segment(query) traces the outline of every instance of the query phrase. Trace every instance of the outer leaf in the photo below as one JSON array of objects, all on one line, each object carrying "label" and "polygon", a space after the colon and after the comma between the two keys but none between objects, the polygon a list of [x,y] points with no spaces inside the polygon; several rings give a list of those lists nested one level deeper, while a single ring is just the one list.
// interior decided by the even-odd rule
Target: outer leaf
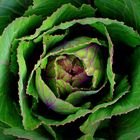
[{"label": "outer leaf", "polygon": [[[76,6],[80,6],[84,3],[89,3],[85,0],[72,0],[74,1],[68,0],[62,0],[59,2],[56,0],[52,0],[52,4],[53,3],[57,2],[62,4],[62,5],[66,3],[70,3]],[[51,1],[47,0],[33,0],[33,1],[35,8],[38,4],[39,5],[43,3],[46,4],[44,3],[51,4],[49,2]]]},{"label": "outer leaf", "polygon": [[9,57],[10,53],[10,50],[11,44],[14,38],[18,38],[25,35],[30,31],[36,27],[35,22],[36,24],[40,24],[40,22],[41,18],[36,16],[34,16],[27,18],[23,17],[16,20],[11,24],[6,29],[2,35],[0,39],[0,52],[4,52],[0,54],[1,64],[2,62],[4,68],[4,65],[8,65],[10,56]]},{"label": "outer leaf", "polygon": [[54,26],[55,26],[63,22],[68,21],[73,19],[77,19],[81,18],[90,17],[94,16],[95,11],[91,6],[83,4],[80,8],[76,8],[76,7],[70,4],[66,4],[61,7],[49,17],[45,20],[44,21],[40,28],[37,29],[35,33],[35,34],[30,37],[26,38],[28,39],[32,39],[37,37],[40,33],[53,27]]},{"label": "outer leaf", "polygon": [[140,107],[140,100],[139,95],[140,89],[140,85],[139,81],[140,77],[140,67],[139,62],[140,62],[139,58],[140,52],[140,47],[137,47],[132,57],[131,66],[131,80],[132,86],[131,90],[124,98],[120,100],[115,104],[111,107],[110,105],[110,110],[112,110],[112,113],[115,115],[125,113]]},{"label": "outer leaf", "polygon": [[[126,78],[124,78],[119,84],[115,90],[115,94],[116,96],[112,101],[98,105],[94,108],[93,107],[93,112],[89,117],[86,122],[82,125],[80,129],[82,129],[80,130],[86,134],[90,133],[90,134],[94,135],[95,130],[94,129],[95,125],[97,125],[100,121],[105,119],[108,118],[109,118],[116,113],[119,113],[120,106],[115,105],[114,103],[116,103],[120,98],[128,92],[129,86],[129,85]],[[114,108],[110,105],[114,104],[114,106],[113,107],[116,107],[116,112],[114,112]]]},{"label": "outer leaf", "polygon": [[140,57],[139,59],[140,51],[140,47],[137,47],[135,50],[134,54],[132,56],[131,61],[132,59],[130,69],[131,69],[130,74],[131,81],[131,85],[132,87],[130,92],[122,99],[111,107],[109,108],[111,109],[113,114],[115,115],[125,113],[133,110],[140,107],[140,100],[139,96],[140,90],[140,81],[139,83],[140,75]]},{"label": "outer leaf", "polygon": [[9,127],[9,126],[4,123],[0,122],[0,129],[1,129]]},{"label": "outer leaf", "polygon": [[23,119],[23,124],[25,129],[33,129],[39,126],[40,122],[40,121],[35,118],[31,113],[33,113],[30,111],[32,111],[29,107],[27,99],[27,95],[25,94],[26,92],[26,86],[25,88],[27,81],[27,70],[25,58],[26,60],[28,56],[28,54],[29,56],[32,51],[34,46],[32,43],[22,42],[21,42],[18,48],[17,52],[17,56],[19,68],[19,80],[18,84],[19,88],[19,101],[22,115]]},{"label": "outer leaf", "polygon": [[33,14],[37,15],[50,16],[50,14],[51,14],[55,11],[60,7],[65,4],[70,3],[75,6],[78,7],[79,7],[83,4],[88,2],[85,0],[72,0],[74,1],[68,0],[59,0],[61,1],[55,0],[50,0],[52,1],[48,0],[33,0],[33,6],[29,7],[29,8],[25,13],[26,16],[33,15]]},{"label": "outer leaf", "polygon": [[32,140],[46,140],[48,139],[44,136],[40,134],[36,131],[26,131],[23,129],[21,129],[13,127],[14,128],[9,128],[8,130],[8,128],[4,130],[4,133],[7,135],[12,135],[17,137],[20,138]]},{"label": "outer leaf", "polygon": [[38,116],[39,119],[45,124],[49,126],[58,126],[67,124],[73,122],[78,119],[85,116],[86,115],[90,113],[91,113],[91,111],[87,109],[82,109],[78,111],[74,114],[71,114],[65,119],[61,121],[49,119],[45,118],[41,116]]},{"label": "outer leaf", "polygon": [[35,86],[35,78],[34,71],[32,71],[28,80],[28,82],[26,92],[28,95],[32,95],[38,102],[38,93]]},{"label": "outer leaf", "polygon": [[108,41],[109,51],[109,56],[107,64],[107,75],[110,82],[110,98],[114,97],[113,96],[115,81],[115,73],[113,71],[113,55],[114,51],[112,42],[108,33],[105,27],[105,33],[107,37]]},{"label": "outer leaf", "polygon": [[13,43],[12,41],[11,49],[11,53],[10,66],[10,71],[14,73],[16,75],[18,73],[18,69],[17,58],[16,54],[17,52],[17,48],[19,44],[20,40],[16,39],[14,39]]},{"label": "outer leaf", "polygon": [[[106,108],[103,108],[96,111],[98,112],[93,113],[81,128],[83,131],[88,132],[89,132],[87,125],[88,126],[92,122],[96,123],[107,118],[111,118],[114,114],[115,115],[126,113],[131,111],[140,107],[140,100],[139,96],[140,90],[140,85],[139,81],[140,77],[140,67],[139,62],[140,62],[139,58],[140,52],[140,47],[139,47],[137,48],[136,48],[134,53],[132,57],[131,66],[131,72],[130,72],[132,87],[130,92],[124,97],[119,100],[119,101],[112,105]],[[135,138],[135,135],[138,136],[139,137],[138,133],[137,132],[133,134],[128,135],[130,136],[134,136]],[[127,137],[127,135],[124,135],[122,138]],[[121,87],[120,85],[119,89]]]},{"label": "outer leaf", "polygon": [[11,136],[8,136],[3,133],[3,129],[0,128],[0,136],[1,140],[15,140],[15,137]]},{"label": "outer leaf", "polygon": [[23,15],[25,10],[27,9],[30,4],[31,4],[32,0],[9,0],[11,1],[5,0],[1,0],[0,3],[0,34],[1,34],[5,27],[13,20],[17,17],[21,16]]},{"label": "outer leaf", "polygon": [[57,140],[56,132],[53,130],[51,126],[45,125],[44,126],[44,127],[52,136],[55,140]]},{"label": "outer leaf", "polygon": [[85,135],[79,138],[78,140],[94,140],[92,135],[88,134],[86,135]]},{"label": "outer leaf", "polygon": [[10,23],[12,19],[8,16],[0,16],[0,35],[1,35],[4,29],[8,24],[9,23]]},{"label": "outer leaf", "polygon": [[[45,34],[50,34],[59,29],[62,30],[68,29],[70,27],[76,24],[77,23],[81,24],[82,25],[90,25],[97,28],[101,28],[101,27],[103,23],[106,27],[112,40],[116,42],[117,40],[117,43],[122,43],[122,42],[129,46],[133,47],[137,47],[135,46],[140,45],[140,38],[139,34],[138,34],[131,28],[125,25],[121,22],[119,22],[115,20],[106,19],[100,18],[84,18],[84,19],[69,21],[70,22],[61,23],[60,25],[56,26],[55,26],[49,30],[44,33]],[[104,34],[104,30],[98,30],[103,34]]]},{"label": "outer leaf", "polygon": [[116,19],[123,21],[127,24],[134,27],[139,33],[140,31],[140,14],[139,16],[140,10],[140,1],[138,0],[112,0],[114,1],[110,0],[95,0],[95,4],[97,7],[100,13],[105,17]]},{"label": "outer leaf", "polygon": [[118,139],[117,140],[134,139],[140,138],[140,122],[139,118],[140,114],[140,109],[137,109],[127,114],[115,117],[116,118],[111,121],[114,121],[113,126],[114,126],[113,129],[114,127],[113,132],[114,136]]},{"label": "outer leaf", "polygon": [[110,85],[110,93],[109,98],[112,98],[113,96],[115,81],[115,73],[113,71],[113,67],[112,69],[113,65],[113,56],[114,50],[112,41],[106,27],[102,25],[99,26],[95,24],[95,25],[92,26],[94,27],[100,31],[101,33],[105,35],[108,41],[109,55],[107,62],[107,67],[106,71],[108,79],[109,79]]},{"label": "outer leaf", "polygon": [[[10,51],[11,44],[14,38],[18,38],[25,35],[35,27],[36,27],[36,24],[40,24],[40,17],[34,16],[27,18],[23,17],[16,20],[11,24],[7,27],[0,38],[0,77],[0,104],[0,120],[3,122],[5,122],[11,126],[16,126],[21,124],[20,119],[16,109],[15,108],[14,103],[11,98],[11,97],[13,93],[11,93],[11,83],[12,79],[11,75],[9,71],[9,67]],[[13,109],[10,108],[12,107]],[[11,117],[8,116],[10,115]],[[35,22],[32,22],[33,21]]]}]

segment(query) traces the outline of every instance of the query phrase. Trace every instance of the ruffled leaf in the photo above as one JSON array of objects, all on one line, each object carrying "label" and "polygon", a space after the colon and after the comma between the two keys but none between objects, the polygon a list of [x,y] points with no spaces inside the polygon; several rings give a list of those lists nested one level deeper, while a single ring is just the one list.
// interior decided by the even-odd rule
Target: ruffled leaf
[{"label": "ruffled leaf", "polygon": [[140,123],[139,119],[140,113],[140,109],[137,109],[127,114],[124,114],[120,116],[114,117],[112,121],[115,123],[112,124],[114,129],[113,130],[114,138],[115,136],[118,140],[131,139],[136,139],[140,138]]},{"label": "ruffled leaf", "polygon": [[51,0],[33,0],[33,6],[30,6],[28,10],[26,11],[24,15],[27,16],[35,14],[36,15],[50,16],[50,14],[52,14],[54,12],[60,7],[65,4],[71,3],[73,5],[77,7],[79,7],[83,4],[88,2],[85,0],[72,0],[74,1],[68,0],[60,0],[62,1],[54,0],[49,1]]},{"label": "ruffled leaf", "polygon": [[50,17],[47,17],[47,19],[43,21],[42,25],[36,30],[35,34],[30,37],[25,38],[28,39],[28,40],[36,38],[40,33],[47,30],[52,28],[54,26],[58,25],[63,22],[81,18],[90,17],[94,16],[94,12],[95,12],[93,8],[91,6],[87,5],[83,5],[79,8],[77,8],[74,6],[70,4],[66,4],[64,5],[55,11]]},{"label": "ruffled leaf", "polygon": [[113,71],[113,55],[114,51],[112,42],[108,33],[106,29],[105,28],[105,33],[107,37],[108,41],[109,52],[109,56],[107,64],[107,74],[110,84],[110,98],[114,97],[113,96],[115,81],[115,73]]},{"label": "ruffled leaf", "polygon": [[134,0],[118,0],[120,1],[114,0],[116,1],[108,0],[95,0],[95,4],[97,7],[100,13],[105,17],[116,19],[123,21],[128,25],[133,26],[139,33],[140,31],[140,14],[139,16],[140,10],[140,1],[138,0],[132,1]]},{"label": "ruffled leaf", "polygon": [[21,114],[23,118],[23,125],[25,129],[33,129],[38,127],[40,123],[40,121],[35,118],[32,114],[32,111],[30,107],[29,106],[28,102],[28,98],[26,94],[26,90],[27,76],[27,68],[25,59],[27,59],[30,54],[33,50],[34,46],[32,43],[33,42],[28,42],[22,41],[24,42],[21,42],[18,48],[17,53],[17,57],[19,68],[19,80],[18,84],[19,90],[19,101],[21,110]]},{"label": "ruffled leaf", "polygon": [[0,128],[0,136],[1,140],[15,140],[15,137],[11,136],[8,136],[3,133],[3,129]]},{"label": "ruffled leaf", "polygon": [[[10,49],[12,42],[14,38],[18,38],[22,36],[24,36],[35,27],[36,27],[35,23],[39,25],[41,20],[40,17],[34,16],[26,18],[27,17],[24,17],[20,18],[11,23],[4,31],[1,37],[0,38],[0,77],[0,99],[0,120],[10,125],[11,126],[18,126],[21,124],[21,120],[16,109],[13,101],[11,98],[11,89],[12,84],[11,81],[13,81],[12,76],[9,70],[10,51]],[[9,113],[10,115],[12,117],[9,117]],[[13,109],[10,108],[13,107]],[[33,21],[35,22],[32,22]]]},{"label": "ruffled leaf", "polygon": [[26,130],[14,127],[12,128],[8,128],[4,130],[4,133],[7,135],[11,135],[15,136],[19,138],[27,139],[36,140],[45,140],[49,139],[38,132],[36,131],[26,131]]},{"label": "ruffled leaf", "polygon": [[112,101],[98,105],[94,108],[93,107],[93,111],[92,113],[86,121],[80,128],[82,132],[86,134],[91,133],[89,134],[94,135],[93,131],[94,132],[95,132],[94,127],[97,124],[101,121],[107,118],[113,117],[111,116],[113,115],[120,114],[120,110],[121,104],[119,106],[118,102],[119,104],[118,100],[120,99],[121,100],[123,95],[124,96],[127,92],[128,93],[130,87],[129,86],[128,82],[126,78],[124,78],[117,86],[115,90],[115,93],[114,94],[116,95]]},{"label": "ruffled leaf", "polygon": [[76,114],[71,114],[65,119],[60,121],[51,119],[48,119],[41,116],[37,115],[39,119],[40,120],[45,124],[49,126],[58,126],[67,124],[73,122],[78,119],[85,116],[86,115],[92,112],[90,111],[92,110],[84,109],[80,109],[80,110],[75,113]]},{"label": "ruffled leaf", "polygon": [[[125,25],[121,22],[119,22],[115,20],[106,19],[100,18],[84,18],[86,19],[75,20],[63,23],[62,23],[59,25],[52,28],[44,33],[45,34],[51,34],[57,30],[59,29],[61,30],[65,30],[71,27],[77,23],[81,24],[82,25],[88,25],[98,28],[98,29],[101,28],[101,27],[103,23],[106,27],[112,40],[116,42],[117,40],[117,43],[122,43],[122,42],[127,45],[133,47],[137,47],[135,46],[140,45],[140,38],[139,34],[135,32],[132,28]],[[104,30],[98,30],[103,34],[104,34]]]},{"label": "ruffled leaf", "polygon": [[41,77],[41,70],[39,67],[36,71],[36,87],[39,95],[42,100],[46,105],[46,108],[49,108],[59,113],[65,114],[69,114],[74,113],[80,109],[79,107],[75,107],[71,104],[60,99],[56,97],[52,91],[50,89],[43,81]]},{"label": "ruffled leaf", "polygon": [[31,0],[16,0],[18,1],[13,0],[7,1],[9,0],[1,0],[0,3],[0,36],[6,26],[13,20],[17,17],[19,17],[23,15],[25,10],[26,10],[31,3]]},{"label": "ruffled leaf", "polygon": [[104,84],[101,88],[97,90],[85,91],[76,91],[71,93],[66,99],[66,101],[71,103],[71,104],[75,105],[79,103],[81,103],[79,102],[85,98],[83,97],[86,97],[97,93],[106,85]]},{"label": "ruffled leaf", "polygon": [[10,71],[16,75],[18,73],[18,69],[17,58],[16,54],[17,52],[17,48],[19,44],[20,41],[17,39],[15,39],[12,43],[11,49],[11,53],[10,66]]}]

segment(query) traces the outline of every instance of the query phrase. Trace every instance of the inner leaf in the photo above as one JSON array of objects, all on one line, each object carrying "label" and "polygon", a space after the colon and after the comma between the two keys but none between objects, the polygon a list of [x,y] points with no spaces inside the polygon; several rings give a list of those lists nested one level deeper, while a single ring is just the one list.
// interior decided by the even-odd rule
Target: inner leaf
[{"label": "inner leaf", "polygon": [[46,77],[47,81],[46,81],[48,85],[52,90],[52,91],[56,92],[55,89],[57,89],[57,91],[60,96],[63,95],[67,95],[71,93],[72,92],[82,89],[87,90],[91,89],[92,85],[92,80],[93,76],[88,76],[85,70],[83,62],[77,57],[72,54],[65,54],[57,56],[52,56],[49,58],[49,62],[46,68]]},{"label": "inner leaf", "polygon": [[[88,76],[86,72],[85,71],[83,63],[79,58],[73,55],[65,55],[67,54],[63,55],[63,57],[58,60],[57,61],[57,66],[58,64],[57,71],[57,79],[61,79],[68,83],[74,88],[90,88],[92,85],[92,77],[94,76]],[[61,73],[60,70],[62,69],[65,71]]]}]

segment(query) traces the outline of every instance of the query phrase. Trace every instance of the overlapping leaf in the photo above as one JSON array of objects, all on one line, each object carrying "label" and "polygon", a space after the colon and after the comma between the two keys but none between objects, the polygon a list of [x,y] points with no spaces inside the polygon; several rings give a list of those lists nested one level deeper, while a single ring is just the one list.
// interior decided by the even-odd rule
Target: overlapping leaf
[{"label": "overlapping leaf", "polygon": [[[14,38],[18,38],[25,35],[35,27],[37,26],[33,23],[40,24],[41,18],[36,16],[30,16],[32,17],[25,18],[23,17],[16,20],[11,24],[7,27],[0,38],[0,77],[0,99],[0,120],[10,125],[11,126],[17,126],[21,124],[21,120],[17,111],[15,104],[12,99],[11,87],[12,75],[9,70],[10,51],[11,44]],[[10,108],[12,107],[13,109]],[[10,115],[11,117],[8,116]],[[10,80],[7,80],[8,79]]]},{"label": "overlapping leaf", "polygon": [[4,130],[4,134],[8,135],[12,135],[17,137],[20,138],[34,140],[48,140],[48,138],[45,138],[47,137],[42,135],[36,131],[27,131],[23,129],[12,127],[14,128],[8,128]]},{"label": "overlapping leaf", "polygon": [[21,112],[23,119],[23,124],[25,129],[33,129],[39,126],[40,125],[40,121],[35,118],[32,114],[32,111],[30,107],[29,108],[29,103],[27,98],[28,98],[26,94],[26,84],[28,80],[27,77],[27,68],[25,58],[26,60],[29,55],[30,55],[34,48],[34,44],[33,46],[32,42],[21,42],[18,48],[17,52],[17,56],[19,68],[19,80],[18,84],[19,90],[19,102],[21,110]]},{"label": "overlapping leaf", "polygon": [[110,0],[95,0],[95,4],[97,7],[100,13],[105,17],[116,19],[123,21],[128,25],[134,27],[139,33],[140,31],[140,14],[139,16],[140,10],[140,1],[138,0],[132,1],[134,0],[112,0],[114,1]]},{"label": "overlapping leaf", "polygon": [[[24,128],[30,130],[38,128],[42,123],[45,129],[56,139],[56,133],[52,128],[74,122],[78,119],[85,116],[90,113],[89,117],[85,123],[79,128],[85,135],[79,139],[92,139],[93,136],[99,125],[102,120],[109,118],[109,119],[114,115],[126,113],[140,107],[140,97],[139,99],[140,86],[139,82],[140,76],[140,67],[139,63],[140,47],[140,36],[133,29],[125,25],[121,22],[114,20],[99,18],[84,18],[94,16],[95,11],[91,6],[84,4],[90,2],[83,0],[62,0],[58,2],[57,0],[33,0],[33,5],[25,12],[24,16],[28,16],[30,17],[22,17],[16,20],[5,29],[0,39],[0,65],[0,135],[6,139],[13,139],[13,137],[5,136],[1,133],[3,129],[3,125],[12,127],[14,128],[5,129],[5,134],[11,135],[23,138],[38,140],[45,140],[46,136],[41,135],[41,133],[37,131],[30,132],[22,129],[21,116],[24,118],[22,120]],[[44,58],[48,50],[54,46],[57,43],[62,40],[67,36],[69,28],[77,24],[89,25],[94,28],[102,34],[107,42],[109,51],[109,55],[107,65],[107,74],[110,84],[110,96],[112,100],[95,106],[92,110],[84,109],[84,107],[76,107],[67,102],[55,97],[51,90],[46,86],[41,77],[41,69],[46,66],[47,62]],[[132,0],[126,0],[112,1],[108,0],[104,1],[100,0],[95,2],[95,3],[101,13],[105,16],[113,18],[117,18],[125,21],[127,24],[132,26],[139,31],[140,25],[140,16],[138,15],[139,11],[140,2],[136,0],[133,4]],[[129,76],[131,88],[130,93],[129,90],[130,87],[126,77],[119,83],[115,89],[115,75],[112,68],[113,62],[113,43],[116,44],[122,43],[135,49],[134,53],[131,58],[131,63]],[[121,139],[136,138],[140,137],[139,132],[139,123],[134,123],[133,120],[138,121],[139,109],[132,112],[115,120],[121,125],[120,129],[115,128],[116,138]],[[22,15],[29,4],[32,2],[28,1],[25,7],[26,0],[12,1],[8,2],[4,1],[1,2],[2,7],[0,11],[2,15],[0,18],[2,18],[0,29],[0,31],[14,18]],[[39,101],[39,96],[48,106],[57,112],[69,115],[63,120],[56,120],[41,116],[33,112],[33,108]],[[33,43],[39,43],[43,40],[43,53],[29,76],[28,69],[26,63],[28,56],[32,54],[33,49],[36,47]],[[19,88],[19,102],[21,111],[20,115],[19,106],[12,100],[11,85],[13,76],[11,72],[15,74],[19,73],[19,80],[18,84]],[[46,18],[40,27],[35,31],[34,29],[41,24],[41,17],[37,16],[29,16],[34,14],[40,15]],[[52,34],[57,31],[64,31],[64,34]],[[28,37],[25,35],[32,33],[33,29],[36,33]],[[134,129],[133,133],[127,132],[131,129]],[[29,94],[32,99],[29,104],[29,102]],[[66,52],[72,51],[72,49],[67,49]],[[118,9],[113,9],[114,5]],[[79,95],[84,95],[81,91]],[[9,55],[12,51],[12,56]]]},{"label": "overlapping leaf", "polygon": [[80,7],[82,4],[89,3],[85,0],[72,0],[74,1],[70,0],[59,0],[61,1],[55,0],[50,0],[52,1],[48,0],[33,0],[33,6],[30,6],[28,10],[26,11],[24,15],[27,16],[35,14],[36,15],[49,16],[59,8],[63,5],[66,4],[70,3],[75,6],[78,7]]},{"label": "overlapping leaf", "polygon": [[27,9],[30,4],[31,4],[32,0],[9,0],[11,1],[5,0],[1,0],[0,3],[0,34],[1,34],[6,26],[13,20],[17,17],[19,17],[23,15],[25,10]]},{"label": "overlapping leaf", "polygon": [[[82,6],[78,8],[70,4],[66,4],[56,10],[50,17],[46,17],[48,18],[42,22],[44,23],[36,30],[35,34],[31,36],[26,38],[26,39],[31,40],[29,39],[33,39],[35,38],[44,31],[45,31],[53,27],[54,26],[58,25],[63,22],[73,20],[75,19],[79,19],[87,17],[93,17],[95,12],[95,8],[94,10],[91,6],[83,4]],[[67,10],[68,9],[70,10]]]},{"label": "overlapping leaf", "polygon": [[[83,133],[88,134],[94,135],[95,130],[93,130],[98,128],[94,127],[101,121],[107,118],[109,118],[113,115],[121,114],[120,113],[120,111],[119,111],[121,104],[119,106],[119,99],[121,100],[126,93],[128,94],[129,88],[130,88],[128,82],[126,78],[124,78],[119,84],[115,90],[115,95],[116,95],[112,101],[105,103],[97,105],[94,109],[93,107],[93,112],[89,117],[85,123],[80,127],[82,128],[80,128]],[[126,111],[124,110],[125,111],[121,113],[123,113]],[[124,108],[125,110],[125,107]]]}]

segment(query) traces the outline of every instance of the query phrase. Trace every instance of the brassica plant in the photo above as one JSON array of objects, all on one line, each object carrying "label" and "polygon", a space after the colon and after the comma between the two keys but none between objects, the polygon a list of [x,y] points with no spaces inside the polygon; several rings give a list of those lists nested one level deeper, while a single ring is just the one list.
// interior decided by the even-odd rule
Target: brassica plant
[{"label": "brassica plant", "polygon": [[21,139],[34,140],[123,140],[132,140],[140,138],[140,122],[139,118],[140,114],[140,37],[140,0],[94,0],[92,1],[86,0],[11,0],[2,0],[0,3],[0,91],[0,140],[17,140]]}]

